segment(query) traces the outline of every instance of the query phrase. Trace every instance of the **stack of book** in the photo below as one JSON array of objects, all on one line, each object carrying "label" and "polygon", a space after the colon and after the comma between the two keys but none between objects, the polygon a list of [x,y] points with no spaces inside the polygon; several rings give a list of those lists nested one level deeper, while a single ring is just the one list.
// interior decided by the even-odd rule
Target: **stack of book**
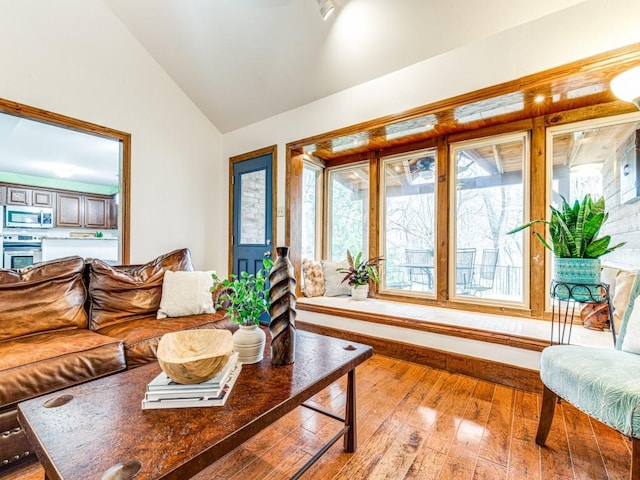
[{"label": "stack of book", "polygon": [[174,408],[220,406],[224,405],[241,370],[242,364],[237,361],[238,353],[233,353],[224,368],[210,380],[197,384],[180,384],[173,382],[163,371],[147,385],[145,397],[142,401],[142,409],[153,409]]}]

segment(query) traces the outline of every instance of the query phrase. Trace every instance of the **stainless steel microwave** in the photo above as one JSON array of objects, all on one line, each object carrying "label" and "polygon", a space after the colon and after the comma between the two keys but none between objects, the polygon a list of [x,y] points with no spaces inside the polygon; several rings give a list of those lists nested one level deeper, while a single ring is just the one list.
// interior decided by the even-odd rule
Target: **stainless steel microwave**
[{"label": "stainless steel microwave", "polygon": [[53,228],[53,209],[46,207],[35,207],[23,206],[7,205],[5,209],[4,227],[32,228]]}]

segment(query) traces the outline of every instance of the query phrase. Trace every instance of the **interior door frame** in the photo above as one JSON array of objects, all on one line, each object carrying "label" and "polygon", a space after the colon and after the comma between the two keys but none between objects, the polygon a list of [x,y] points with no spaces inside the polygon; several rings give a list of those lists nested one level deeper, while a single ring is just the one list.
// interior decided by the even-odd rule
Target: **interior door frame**
[{"label": "interior door frame", "polygon": [[272,258],[274,258],[277,235],[277,165],[278,161],[277,156],[277,145],[272,145],[260,149],[235,156],[229,158],[229,173],[228,184],[229,196],[228,227],[228,274],[230,275],[233,271],[233,222],[234,200],[233,177],[234,165],[237,163],[266,155],[271,154],[272,164],[272,195],[273,199],[272,204],[272,245]]},{"label": "interior door frame", "polygon": [[125,265],[130,263],[130,208],[131,200],[130,196],[131,184],[131,134],[114,129],[20,103],[0,98],[0,112],[21,117],[67,129],[89,134],[113,139],[120,142],[121,148],[119,188],[121,209],[118,213],[120,226],[119,240],[120,256],[120,263]]}]

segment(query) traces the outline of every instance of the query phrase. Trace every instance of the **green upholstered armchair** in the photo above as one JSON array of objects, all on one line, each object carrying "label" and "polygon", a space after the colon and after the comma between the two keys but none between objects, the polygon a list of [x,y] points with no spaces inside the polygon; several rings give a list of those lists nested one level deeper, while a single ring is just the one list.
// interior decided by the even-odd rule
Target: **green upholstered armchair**
[{"label": "green upholstered armchair", "polygon": [[632,439],[631,480],[640,480],[640,355],[623,351],[622,347],[634,305],[640,295],[640,273],[634,282],[622,322],[615,350],[573,345],[556,345],[545,348],[542,352],[540,374],[544,387],[542,404],[536,439],[538,445],[543,446],[548,436],[558,398],[565,400],[590,416],[610,426]]}]

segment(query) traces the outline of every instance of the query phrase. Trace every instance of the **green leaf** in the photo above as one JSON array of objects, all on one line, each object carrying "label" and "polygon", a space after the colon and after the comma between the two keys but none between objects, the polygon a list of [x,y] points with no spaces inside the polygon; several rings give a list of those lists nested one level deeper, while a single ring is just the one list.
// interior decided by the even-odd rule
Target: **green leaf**
[{"label": "green leaf", "polygon": [[507,234],[514,234],[532,226],[533,225],[539,223],[543,223],[547,224],[551,223],[547,221],[542,219],[537,219],[515,228],[507,232]]},{"label": "green leaf", "polygon": [[609,235],[606,236],[592,242],[585,250],[584,258],[597,258],[603,255],[607,252],[609,244],[611,239]]},{"label": "green leaf", "polygon": [[584,240],[587,245],[593,240],[598,233],[605,219],[605,213],[597,213],[599,214],[592,215],[590,219],[585,223],[583,232]]},{"label": "green leaf", "polygon": [[354,268],[354,263],[353,258],[351,253],[348,248],[347,251],[347,259],[349,267]]}]

